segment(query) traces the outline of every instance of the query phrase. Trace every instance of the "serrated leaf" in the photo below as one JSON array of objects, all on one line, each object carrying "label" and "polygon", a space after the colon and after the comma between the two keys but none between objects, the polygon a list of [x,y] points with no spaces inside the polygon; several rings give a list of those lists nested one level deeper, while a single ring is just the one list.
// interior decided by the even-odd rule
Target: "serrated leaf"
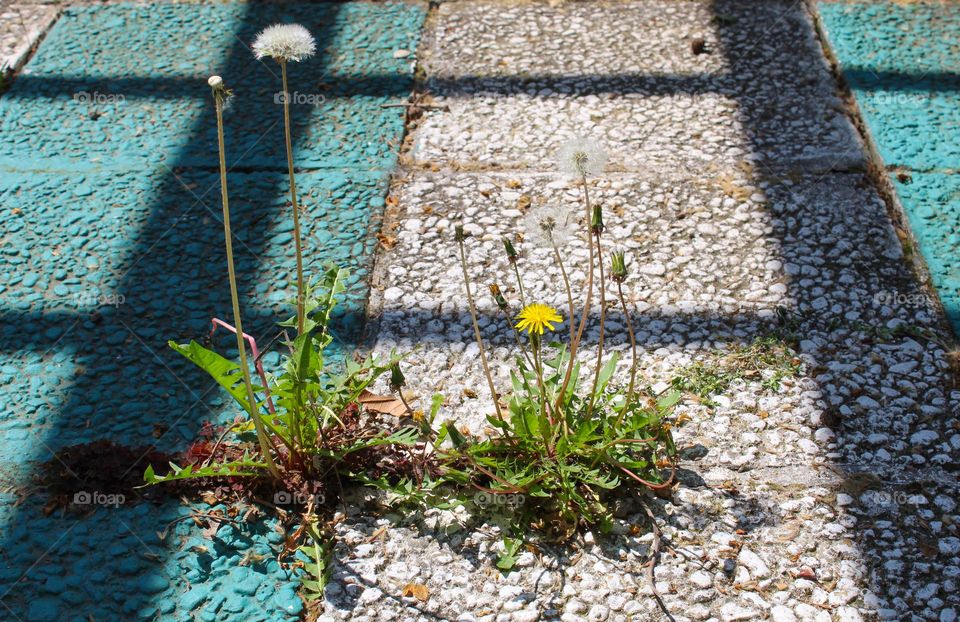
[{"label": "serrated leaf", "polygon": [[243,407],[245,411],[250,412],[250,407],[246,395],[246,389],[243,383],[243,377],[240,366],[236,363],[201,345],[192,339],[189,344],[181,345],[171,340],[168,345],[203,370],[221,386],[226,389],[235,400]]}]

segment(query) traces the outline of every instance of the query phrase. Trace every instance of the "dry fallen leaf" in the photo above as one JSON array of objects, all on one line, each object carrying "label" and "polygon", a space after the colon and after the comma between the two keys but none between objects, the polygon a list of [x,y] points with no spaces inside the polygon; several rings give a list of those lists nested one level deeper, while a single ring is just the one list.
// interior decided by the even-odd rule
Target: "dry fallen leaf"
[{"label": "dry fallen leaf", "polygon": [[403,591],[402,593],[403,597],[413,597],[422,602],[426,602],[429,598],[429,589],[424,585],[416,583],[408,583],[403,587]]},{"label": "dry fallen leaf", "polygon": [[[402,400],[395,396],[391,395],[376,395],[369,391],[364,390],[357,400],[366,407],[366,409],[372,412],[400,417],[407,415],[408,411]],[[407,393],[403,393],[409,404],[413,400],[413,396]]]},{"label": "dry fallen leaf", "polygon": [[388,235],[382,232],[378,232],[376,236],[381,247],[386,250],[390,250],[396,246],[397,240],[396,236]]}]

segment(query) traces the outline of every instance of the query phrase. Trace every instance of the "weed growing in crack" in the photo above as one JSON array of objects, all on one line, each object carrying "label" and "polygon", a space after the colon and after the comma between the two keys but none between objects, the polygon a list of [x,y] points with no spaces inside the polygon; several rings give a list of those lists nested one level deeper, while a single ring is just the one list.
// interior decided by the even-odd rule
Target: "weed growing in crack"
[{"label": "weed growing in crack", "polygon": [[[609,526],[612,520],[607,494],[625,485],[648,490],[665,490],[672,485],[676,464],[676,452],[667,419],[680,394],[672,391],[650,406],[634,393],[637,362],[636,343],[631,331],[631,362],[626,391],[613,378],[620,357],[615,353],[605,357],[603,348],[607,306],[603,209],[589,200],[589,177],[602,173],[607,154],[595,142],[576,140],[561,150],[561,169],[580,182],[584,227],[580,232],[588,241],[590,261],[582,306],[578,323],[573,292],[560,249],[577,217],[555,208],[530,213],[527,238],[550,248],[562,275],[570,331],[565,344],[560,334],[553,340],[554,324],[564,321],[559,310],[529,299],[529,289],[523,287],[521,258],[511,239],[504,239],[504,251],[517,279],[520,307],[512,306],[497,283],[488,286],[497,306],[510,321],[517,349],[509,391],[500,396],[490,370],[475,307],[468,264],[468,238],[462,225],[457,226],[455,236],[483,371],[493,397],[494,414],[487,418],[495,432],[488,438],[468,437],[448,422],[439,428],[436,445],[448,441],[452,448],[439,452],[444,480],[460,485],[464,499],[468,490],[499,498],[519,498],[510,517],[499,567],[507,571],[532,526],[565,540],[581,525]],[[582,363],[576,357],[584,346],[585,329],[593,306],[595,286],[599,291],[599,337],[594,364]],[[620,305],[627,311],[622,285],[626,278],[628,264],[624,251],[614,250],[608,276],[617,284]]]},{"label": "weed growing in crack", "polygon": [[[532,239],[549,248],[561,272],[570,334],[555,334],[564,312],[527,297],[523,282],[523,261],[512,241],[504,238],[504,250],[518,284],[520,305],[510,302],[495,282],[487,287],[510,326],[517,349],[509,390],[498,394],[480,329],[468,263],[468,237],[461,223],[454,232],[482,368],[493,397],[492,434],[484,439],[466,434],[449,421],[434,427],[444,397],[434,395],[428,413],[412,409],[403,391],[406,384],[399,355],[369,356],[336,366],[329,363],[332,312],[345,290],[347,270],[329,265],[315,283],[304,278],[299,218],[290,135],[288,99],[284,98],[285,136],[297,259],[296,315],[280,325],[289,329],[280,371],[271,375],[261,367],[255,339],[244,334],[232,254],[222,112],[228,91],[219,77],[209,80],[216,105],[224,226],[234,325],[214,318],[213,325],[235,332],[240,361],[232,361],[194,341],[170,346],[209,374],[247,414],[222,430],[209,429],[170,469],[159,473],[151,463],[144,471],[146,484],[165,484],[181,491],[193,481],[199,490],[227,489],[253,500],[265,492],[274,494],[273,508],[282,516],[296,515],[297,522],[284,554],[305,554],[303,593],[308,600],[322,598],[333,549],[331,524],[321,515],[346,481],[388,490],[406,501],[437,507],[466,505],[479,493],[490,503],[510,510],[499,569],[510,571],[532,528],[566,541],[581,525],[610,527],[612,492],[623,487],[665,493],[673,485],[677,456],[668,419],[681,393],[676,390],[653,402],[636,391],[637,349],[623,287],[630,266],[624,250],[612,250],[607,267],[604,252],[608,247],[601,205],[589,201],[589,177],[602,173],[607,156],[596,144],[579,140],[563,148],[561,168],[574,176],[581,189],[582,203],[571,213],[559,208],[533,213],[528,222]],[[263,31],[253,46],[258,58],[269,56],[280,62],[286,95],[286,61],[297,61],[313,53],[313,40],[303,27],[277,26]],[[618,301],[627,317],[631,360],[625,391],[615,377],[620,355],[604,352],[608,278],[616,284]],[[560,246],[577,233],[587,238],[590,260],[580,316]],[[594,304],[599,305],[599,337],[594,360],[582,361],[586,328]],[[377,396],[369,390],[379,377],[388,378],[393,395]],[[258,383],[250,372],[249,345]],[[578,232],[577,212],[585,224]]]},{"label": "weed growing in crack", "polygon": [[[164,484],[182,492],[193,482],[195,491],[226,486],[247,499],[264,491],[274,492],[274,506],[282,516],[288,512],[276,506],[280,494],[301,519],[286,553],[300,552],[313,561],[305,565],[304,594],[309,598],[321,597],[332,549],[318,513],[319,505],[328,505],[342,480],[422,481],[435,467],[436,459],[424,451],[420,438],[423,430],[413,426],[398,426],[394,411],[410,412],[402,396],[374,396],[368,389],[380,376],[389,373],[398,393],[403,383],[398,357],[372,355],[337,366],[330,364],[326,353],[333,340],[330,319],[345,287],[348,271],[329,265],[318,281],[309,284],[303,276],[300,226],[290,136],[288,97],[284,98],[285,132],[291,199],[293,205],[297,271],[296,315],[280,325],[295,333],[287,342],[280,374],[268,374],[261,366],[255,340],[244,332],[233,256],[222,111],[230,92],[218,75],[209,79],[215,104],[225,243],[234,325],[214,317],[213,328],[222,327],[236,334],[239,361],[230,360],[195,341],[169,346],[209,374],[248,415],[214,434],[211,429],[189,448],[180,462],[158,472],[153,463],[146,465],[143,478],[147,484]],[[267,28],[253,45],[258,57],[271,56],[281,64],[285,95],[287,91],[286,62],[301,60],[314,52],[313,39],[303,27],[292,25]],[[259,383],[253,381],[246,345],[249,344]],[[389,422],[380,418],[389,413]]]},{"label": "weed growing in crack", "polygon": [[711,397],[726,392],[731,385],[742,380],[760,380],[762,388],[769,391],[778,391],[784,379],[796,376],[802,371],[802,362],[783,341],[773,336],[757,337],[747,346],[732,345],[728,351],[720,353],[708,360],[695,362],[681,370],[670,381],[674,389],[693,395],[703,404],[710,407],[717,406]]}]

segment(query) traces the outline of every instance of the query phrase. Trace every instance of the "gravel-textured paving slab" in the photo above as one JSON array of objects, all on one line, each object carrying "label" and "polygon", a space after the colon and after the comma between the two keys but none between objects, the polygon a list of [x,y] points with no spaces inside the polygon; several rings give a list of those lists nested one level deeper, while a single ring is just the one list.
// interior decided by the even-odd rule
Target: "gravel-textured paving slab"
[{"label": "gravel-textured paving slab", "polygon": [[807,17],[798,4],[777,3],[685,2],[542,5],[460,2],[440,6],[435,33],[424,59],[435,104],[450,106],[450,113],[431,113],[417,134],[412,156],[416,161],[465,166],[481,165],[540,170],[560,145],[573,134],[588,134],[611,145],[612,166],[629,170],[688,168],[695,171],[708,162],[732,165],[744,159],[758,160],[770,167],[804,163],[824,169],[856,166],[860,159],[853,128],[843,113]]},{"label": "gravel-textured paving slab", "polygon": [[887,164],[921,170],[960,168],[960,147],[955,140],[930,140],[931,132],[954,131],[960,122],[960,76],[955,72],[960,56],[951,43],[960,31],[960,6],[949,2],[923,2],[897,3],[828,1],[817,5],[828,36],[829,44],[838,57],[845,78],[856,96],[858,105],[871,130],[881,156]]},{"label": "gravel-textured paving slab", "polygon": [[[0,325],[0,384],[9,398],[0,410],[0,455],[13,463],[50,456],[37,442],[38,435],[54,447],[103,438],[127,441],[150,438],[156,424],[175,428],[160,443],[165,450],[176,450],[191,440],[200,422],[231,407],[217,392],[206,394],[210,386],[204,375],[167,348],[167,340],[202,339],[210,330],[210,317],[230,318],[230,298],[225,273],[217,173],[187,169],[176,175],[161,169],[152,174],[105,173],[64,178],[45,173],[7,175],[0,184],[5,247],[0,257],[0,307],[4,321]],[[247,330],[265,343],[277,333],[275,322],[291,314],[287,301],[295,281],[291,222],[286,216],[286,174],[276,173],[233,173],[230,177],[236,258],[247,315]],[[305,210],[304,243],[310,251],[306,269],[315,274],[329,260],[353,269],[351,293],[339,333],[349,343],[355,340],[363,313],[370,263],[376,240],[367,232],[376,226],[386,179],[379,173],[305,172],[297,179]],[[200,417],[186,412],[190,404],[199,407]],[[224,332],[218,346],[231,344]]]},{"label": "gravel-textured paving slab", "polygon": [[0,6],[0,55],[0,73],[19,69],[26,59],[30,51],[55,20],[59,12],[59,7],[46,4],[5,3]]},{"label": "gravel-textured paving slab", "polygon": [[[902,460],[943,465],[959,457],[949,441],[954,428],[947,411],[947,353],[939,341],[896,333],[897,328],[936,335],[939,319],[930,301],[911,279],[881,200],[860,175],[836,174],[755,184],[745,177],[719,182],[699,178],[647,178],[618,175],[594,183],[591,195],[607,209],[608,240],[629,249],[636,271],[626,283],[649,384],[665,381],[704,353],[784,331],[777,309],[789,309],[810,379],[779,398],[761,395],[760,379],[724,403],[700,429],[697,421],[685,432],[708,443],[719,462],[753,467],[809,463],[817,453],[812,438],[818,427],[826,448],[837,448],[829,419],[844,419],[843,453],[832,460],[858,463],[863,459],[889,468]],[[423,395],[437,388],[449,394],[448,406],[477,430],[483,429],[487,389],[474,364],[471,324],[452,235],[452,226],[461,216],[475,234],[468,244],[484,335],[495,342],[500,380],[507,381],[512,346],[505,321],[484,289],[498,282],[516,306],[515,278],[500,245],[501,236],[525,230],[518,199],[535,195],[535,202],[577,210],[578,189],[558,176],[499,173],[438,174],[401,180],[396,187],[399,204],[407,206],[396,235],[397,247],[386,253],[374,302],[381,315],[378,337],[384,346],[419,347],[412,358]],[[558,269],[548,250],[524,243],[527,297],[567,309]],[[572,266],[585,264],[588,250],[578,239],[562,250]],[[626,349],[622,314],[614,312],[610,326],[614,348]],[[931,435],[939,441],[927,451],[890,436]],[[576,292],[585,283],[585,271],[576,268],[570,275]],[[450,370],[439,385],[430,369]],[[464,388],[477,391],[479,402],[464,396]]]},{"label": "gravel-textured paving slab", "polygon": [[[285,161],[279,69],[274,61],[257,62],[248,47],[265,23],[300,21],[319,40],[320,58],[290,65],[289,76],[299,166],[310,168],[347,167],[388,170],[396,157],[395,143],[402,130],[403,116],[395,109],[383,109],[380,105],[403,98],[411,88],[411,62],[394,53],[415,49],[423,10],[404,3],[376,4],[359,2],[339,5],[263,5],[251,12],[242,3],[119,5],[109,7],[74,7],[65,11],[30,64],[29,70],[0,103],[4,140],[0,145],[0,166],[44,168],[48,170],[127,169],[173,158],[179,166],[208,166],[211,161],[211,146],[216,146],[216,127],[209,122],[212,104],[204,82],[210,74],[221,74],[237,96],[226,113],[228,165],[281,168]],[[178,25],[157,29],[158,23]]]},{"label": "gravel-textured paving slab", "polygon": [[[194,4],[109,5],[69,8],[0,102],[0,231],[0,491],[0,619],[21,621],[98,620],[291,620],[303,614],[295,572],[276,563],[284,536],[260,516],[243,513],[215,529],[204,518],[168,524],[191,509],[174,499],[161,504],[101,503],[102,490],[88,490],[94,503],[74,507],[81,515],[44,512],[48,494],[35,488],[36,461],[49,461],[62,446],[105,438],[130,446],[154,445],[166,451],[184,450],[203,422],[233,418],[238,411],[213,383],[166,346],[166,340],[205,339],[213,316],[229,318],[229,292],[225,279],[214,114],[206,77],[217,71],[236,92],[225,116],[235,251],[246,313],[244,327],[264,345],[277,335],[276,321],[288,318],[294,264],[280,105],[272,97],[280,85],[275,68],[257,62],[247,47],[257,30],[277,21],[302,21],[319,40],[318,57],[290,67],[294,100],[293,113],[304,220],[307,275],[315,276],[327,260],[353,268],[351,299],[337,325],[340,346],[356,344],[379,220],[402,130],[403,111],[379,105],[404,96],[412,86],[411,64],[395,52],[416,47],[425,9],[416,3],[358,3],[332,5]],[[222,330],[213,344],[229,357],[231,339]],[[276,351],[266,356],[266,365],[277,365]]]},{"label": "gravel-textured paving slab", "polygon": [[[931,529],[939,530],[958,517],[951,489],[932,485],[910,492],[875,482],[867,487],[849,486],[831,470],[775,469],[779,477],[752,473],[710,479],[699,487],[682,487],[670,501],[652,501],[670,546],[655,571],[656,586],[675,620],[808,620],[822,622],[875,619],[904,620],[913,612],[917,619],[948,619],[957,606],[955,565],[948,565],[957,545],[956,537],[931,538]],[[652,539],[643,515],[627,504],[622,507],[611,535],[587,534],[571,548],[537,545],[520,555],[517,570],[504,577],[493,566],[500,541],[496,524],[477,524],[467,513],[428,512],[425,516],[392,514],[380,519],[369,517],[376,506],[360,506],[338,526],[341,559],[328,590],[329,608],[324,620],[563,620],[640,620],[665,618],[651,594],[645,574]],[[402,595],[410,583],[425,585],[430,593],[426,603]],[[865,587],[879,575],[882,584],[913,585],[887,592]],[[931,560],[945,571],[947,576],[930,575]]]},{"label": "gravel-textured paving slab", "polygon": [[[911,272],[881,196],[859,169],[863,157],[803,8],[785,3],[638,2],[557,6],[462,2],[440,7],[425,61],[428,88],[449,111],[428,111],[411,137],[410,170],[395,180],[385,233],[391,245],[378,259],[371,309],[379,315],[376,348],[415,348],[405,375],[415,393],[446,395],[442,415],[482,434],[490,396],[479,366],[452,231],[458,219],[466,223],[470,264],[495,376],[506,382],[513,348],[506,323],[485,289],[497,281],[515,306],[518,295],[499,237],[512,234],[522,249],[528,297],[568,312],[558,270],[549,252],[520,237],[527,212],[545,204],[578,215],[579,188],[555,172],[555,150],[569,135],[583,134],[607,143],[614,171],[591,182],[591,196],[605,207],[606,242],[625,246],[634,263],[626,289],[640,348],[643,384],[658,392],[697,363],[708,365],[765,337],[786,348],[790,370],[776,386],[770,366],[740,378],[707,402],[687,395],[677,412],[691,419],[674,431],[683,456],[680,487],[671,501],[657,500],[657,514],[672,544],[657,568],[656,581],[673,619],[810,621],[955,620],[958,611],[957,460],[960,442],[949,338],[936,304]],[[330,589],[330,620],[661,620],[644,575],[652,538],[643,517],[627,503],[612,536],[588,535],[584,549],[535,546],[524,555],[520,570],[503,577],[493,566],[499,536],[495,521],[439,512],[377,519],[351,514],[338,528],[346,544]],[[562,247],[575,285],[585,281],[586,242],[575,238]],[[622,314],[612,313],[607,347],[627,351]],[[401,597],[407,583],[424,583],[431,592],[427,602]],[[703,38],[708,54],[692,54],[693,38]],[[581,355],[590,365],[595,345]]]},{"label": "gravel-textured paving slab", "polygon": [[[764,375],[736,383],[709,407],[686,401],[680,410],[692,419],[675,433],[685,458],[680,497],[705,495],[702,504],[722,504],[728,498],[716,489],[729,479],[757,477],[772,482],[754,495],[756,518],[784,530],[782,508],[805,508],[804,517],[819,506],[823,522],[792,517],[788,535],[753,534],[753,549],[787,587],[776,588],[771,581],[751,597],[741,589],[709,594],[689,592],[694,568],[672,558],[666,564],[679,587],[673,606],[693,619],[753,619],[776,606],[789,607],[797,619],[821,619],[823,610],[850,617],[877,610],[906,611],[898,591],[929,585],[944,600],[936,610],[955,606],[951,575],[958,569],[950,546],[957,535],[951,522],[957,482],[950,469],[960,453],[955,411],[960,395],[950,389],[950,369],[936,310],[911,277],[879,196],[861,175],[837,174],[752,182],[747,176],[721,181],[617,175],[593,183],[592,196],[606,207],[607,237],[626,247],[635,259],[635,274],[627,281],[646,385],[662,385],[696,361],[707,361],[731,345],[785,332],[776,309],[788,309],[799,338],[796,355],[803,364],[802,374],[784,379],[779,391],[763,386]],[[490,395],[479,368],[451,230],[458,217],[468,223],[471,270],[476,278],[483,333],[492,343],[493,370],[500,382],[507,383],[512,349],[505,323],[484,288],[496,281],[515,299],[512,272],[502,252],[499,236],[523,230],[521,197],[575,211],[579,191],[560,176],[501,173],[417,174],[398,182],[394,191],[402,210],[394,249],[384,254],[373,307],[381,313],[377,348],[417,348],[409,361],[410,387],[424,397],[437,390],[448,396],[443,414],[483,433]],[[550,607],[571,615],[601,615],[607,598],[590,590],[553,592],[536,583],[541,566],[534,564],[513,582],[548,620]],[[566,309],[559,273],[547,251],[523,244],[527,297]],[[470,594],[477,599],[468,611],[479,620],[487,608],[512,610],[478,580],[453,595],[438,593],[440,611]],[[604,575],[644,585],[639,571],[614,563]],[[585,263],[586,244],[578,240],[563,249],[572,266]],[[901,553],[882,551],[868,530],[876,518],[883,527],[883,544],[902,548]],[[610,324],[613,348],[625,352],[620,314]],[[704,522],[699,531],[736,531],[718,516]],[[387,565],[412,574],[422,565],[409,558]],[[794,580],[805,565],[816,569],[819,583]],[[944,520],[937,528],[919,535],[917,522],[930,519]],[[728,578],[741,585],[753,581],[731,566]],[[832,478],[811,493],[810,483],[826,473]],[[889,501],[917,493],[925,500],[908,503]],[[422,579],[455,571],[431,567]],[[863,488],[839,505],[837,493]],[[576,288],[586,277],[576,269],[571,275]],[[825,523],[830,523],[830,538],[821,542]],[[938,497],[945,508],[928,507]],[[652,606],[644,596],[634,606]]]}]

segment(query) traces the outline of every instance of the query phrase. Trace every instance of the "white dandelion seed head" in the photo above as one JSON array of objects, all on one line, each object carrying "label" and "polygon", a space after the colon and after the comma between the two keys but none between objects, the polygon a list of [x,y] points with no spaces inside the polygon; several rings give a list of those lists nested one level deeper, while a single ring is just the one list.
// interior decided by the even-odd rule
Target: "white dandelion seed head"
[{"label": "white dandelion seed head", "polygon": [[564,244],[576,233],[576,226],[575,217],[568,211],[551,206],[539,206],[530,210],[525,217],[524,221],[525,239],[538,246],[551,247],[555,244],[559,246]]},{"label": "white dandelion seed head", "polygon": [[585,138],[579,137],[567,141],[561,148],[558,154],[559,164],[561,172],[579,177],[600,175],[605,169],[608,159],[608,154],[601,144]]},{"label": "white dandelion seed head", "polygon": [[294,61],[298,62],[313,55],[316,48],[314,38],[305,27],[299,24],[276,24],[265,29],[258,34],[252,45],[252,49],[258,61],[267,56],[279,61]]},{"label": "white dandelion seed head", "polygon": [[217,75],[213,75],[208,78],[208,85],[213,88],[218,88],[223,86],[223,78]]}]

